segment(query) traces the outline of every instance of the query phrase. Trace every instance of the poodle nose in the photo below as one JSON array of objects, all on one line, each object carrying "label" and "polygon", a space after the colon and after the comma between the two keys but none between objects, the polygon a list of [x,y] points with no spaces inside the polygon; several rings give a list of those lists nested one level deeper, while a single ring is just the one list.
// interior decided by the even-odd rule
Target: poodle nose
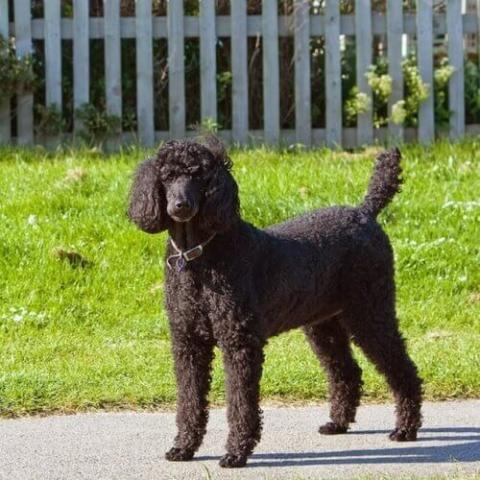
[{"label": "poodle nose", "polygon": [[181,199],[183,200],[177,200],[175,204],[175,207],[180,210],[184,210],[192,208],[191,207],[190,203],[185,199]]}]

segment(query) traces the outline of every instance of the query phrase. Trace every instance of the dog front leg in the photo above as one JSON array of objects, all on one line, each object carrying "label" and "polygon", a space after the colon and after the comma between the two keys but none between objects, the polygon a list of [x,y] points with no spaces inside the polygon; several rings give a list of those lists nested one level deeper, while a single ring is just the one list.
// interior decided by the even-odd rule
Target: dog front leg
[{"label": "dog front leg", "polygon": [[220,459],[220,466],[230,468],[245,466],[248,457],[252,452],[255,446],[260,441],[262,422],[262,413],[259,407],[259,396],[260,382],[264,357],[263,352],[263,345],[255,344],[253,345],[242,345],[223,349],[226,377],[227,403],[227,415],[229,427],[229,434],[226,445],[227,453]]},{"label": "dog front leg", "polygon": [[207,398],[211,380],[211,366],[213,355],[213,344],[196,338],[174,338],[173,349],[177,387],[177,409],[176,420],[178,431],[174,441],[174,446],[166,454],[166,459],[172,461],[181,461],[190,460],[202,442],[206,429],[208,417],[208,402]]}]

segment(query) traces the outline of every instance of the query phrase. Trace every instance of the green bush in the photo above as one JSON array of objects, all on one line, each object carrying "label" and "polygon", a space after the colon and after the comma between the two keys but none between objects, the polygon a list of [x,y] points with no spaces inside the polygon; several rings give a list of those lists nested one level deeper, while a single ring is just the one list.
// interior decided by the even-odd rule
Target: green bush
[{"label": "green bush", "polygon": [[15,42],[14,38],[6,39],[0,35],[0,101],[4,101],[9,99],[19,91],[30,92],[35,88],[37,79],[32,67],[33,59],[31,55],[24,56],[20,58],[16,56]]},{"label": "green bush", "polygon": [[46,106],[37,104],[35,107],[35,112],[37,120],[35,126],[35,131],[37,135],[44,136],[52,136],[60,134],[66,129],[66,122],[62,114],[57,105]]},{"label": "green bush", "polygon": [[75,113],[76,118],[81,121],[82,127],[80,135],[88,144],[101,144],[111,136],[120,134],[121,132],[122,120],[117,116],[108,114],[105,110],[100,109],[91,104],[85,104],[76,110]]}]

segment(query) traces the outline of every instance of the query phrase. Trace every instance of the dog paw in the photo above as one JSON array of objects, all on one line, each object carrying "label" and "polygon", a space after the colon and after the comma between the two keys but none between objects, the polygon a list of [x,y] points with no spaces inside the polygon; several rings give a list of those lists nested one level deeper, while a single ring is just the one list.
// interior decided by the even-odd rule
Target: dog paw
[{"label": "dog paw", "polygon": [[348,428],[347,426],[340,425],[333,422],[328,422],[320,427],[318,432],[325,435],[329,435],[342,434],[347,432]]},{"label": "dog paw", "polygon": [[399,442],[414,441],[417,439],[417,431],[415,430],[409,430],[397,428],[396,429],[392,431],[389,435],[390,440]]},{"label": "dog paw", "polygon": [[165,454],[165,458],[169,461],[187,461],[192,459],[194,455],[194,452],[190,450],[173,447]]},{"label": "dog paw", "polygon": [[225,454],[220,460],[219,465],[224,468],[237,468],[245,466],[247,461],[247,457],[245,456],[236,455],[230,454]]}]

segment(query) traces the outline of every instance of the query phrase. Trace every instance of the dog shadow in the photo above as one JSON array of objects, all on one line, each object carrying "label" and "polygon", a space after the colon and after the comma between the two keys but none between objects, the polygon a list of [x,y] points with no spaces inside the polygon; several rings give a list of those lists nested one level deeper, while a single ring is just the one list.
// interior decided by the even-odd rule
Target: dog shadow
[{"label": "dog shadow", "polygon": [[[392,447],[334,451],[261,453],[253,454],[247,464],[247,468],[267,467],[319,466],[332,464],[343,465],[387,464],[458,463],[463,463],[480,461],[480,428],[466,427],[453,427],[451,428],[430,428],[422,429],[419,433],[419,440],[415,443],[392,443]],[[388,434],[388,430],[364,430],[351,432],[350,435],[369,435]],[[428,442],[449,442],[444,445],[429,446]],[[213,460],[215,457],[198,457],[197,460]],[[434,434],[431,436],[423,437],[425,433]]]}]

